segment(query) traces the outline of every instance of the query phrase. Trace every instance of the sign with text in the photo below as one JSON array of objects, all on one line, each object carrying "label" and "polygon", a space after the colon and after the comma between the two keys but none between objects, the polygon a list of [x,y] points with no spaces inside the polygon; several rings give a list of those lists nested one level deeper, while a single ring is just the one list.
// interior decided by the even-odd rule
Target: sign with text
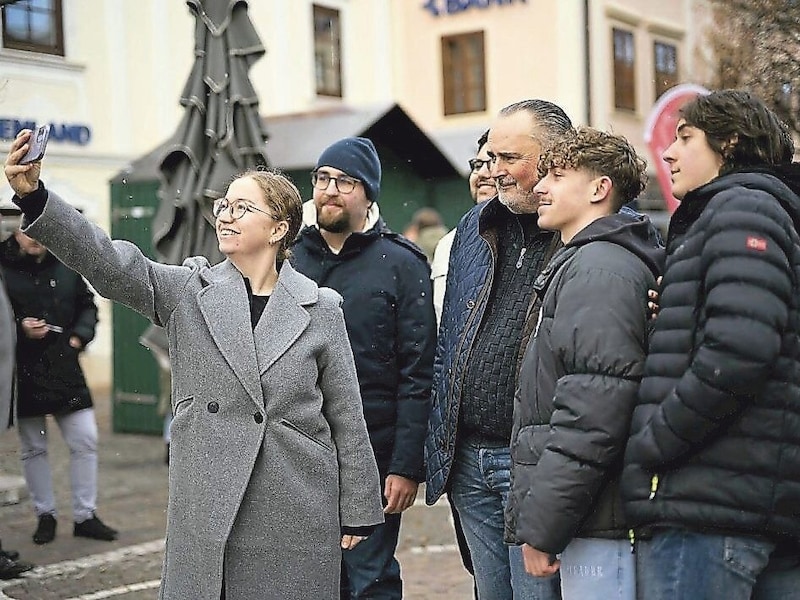
[{"label": "sign with text", "polygon": [[[57,123],[50,123],[50,131],[49,135],[50,141],[54,141],[70,143],[82,146],[89,144],[91,140],[91,130],[88,125],[79,124]],[[0,117],[0,139],[5,141],[14,139],[21,129],[26,129],[35,130],[38,125],[37,121],[29,119],[7,118]]]},{"label": "sign with text", "polygon": [[428,0],[423,4],[423,8],[429,11],[432,15],[437,17],[443,14],[457,14],[472,8],[476,8],[485,9],[493,5],[500,6],[505,6],[515,4],[526,4],[528,0]]}]

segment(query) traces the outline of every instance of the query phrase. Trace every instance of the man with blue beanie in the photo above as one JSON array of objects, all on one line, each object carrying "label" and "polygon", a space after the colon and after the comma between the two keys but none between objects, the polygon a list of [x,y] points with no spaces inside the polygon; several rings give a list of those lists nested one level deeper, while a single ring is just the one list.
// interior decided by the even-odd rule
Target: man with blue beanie
[{"label": "man with blue beanie", "polygon": [[342,295],[345,320],[356,363],[365,416],[385,495],[385,522],[354,549],[343,551],[341,598],[351,600],[365,598],[402,599],[400,568],[395,556],[402,512],[414,503],[419,482],[424,481],[423,449],[428,417],[436,334],[429,269],[425,255],[405,238],[389,230],[380,217],[377,201],[380,191],[381,167],[376,148],[368,138],[350,137],[335,142],[322,152],[312,173],[313,199],[304,205],[304,226],[292,250],[292,266],[322,286],[333,288]]}]

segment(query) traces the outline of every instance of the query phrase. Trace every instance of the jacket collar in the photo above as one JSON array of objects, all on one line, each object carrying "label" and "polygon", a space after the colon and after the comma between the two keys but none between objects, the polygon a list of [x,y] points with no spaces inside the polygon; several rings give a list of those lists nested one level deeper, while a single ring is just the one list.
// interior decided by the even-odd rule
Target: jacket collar
[{"label": "jacket collar", "polygon": [[313,282],[297,272],[285,261],[281,267],[275,289],[253,333],[251,325],[249,299],[243,276],[228,259],[210,269],[206,270],[201,276],[208,284],[198,294],[198,305],[208,328],[220,351],[255,404],[260,407],[264,406],[260,377],[292,344],[309,324],[310,318],[304,306],[318,302],[318,288]]},{"label": "jacket collar", "polygon": [[568,246],[566,247],[561,247],[553,256],[544,269],[543,268],[533,283],[534,290],[539,297],[543,298],[544,291],[549,287],[551,281],[561,268],[578,250],[579,246]]}]

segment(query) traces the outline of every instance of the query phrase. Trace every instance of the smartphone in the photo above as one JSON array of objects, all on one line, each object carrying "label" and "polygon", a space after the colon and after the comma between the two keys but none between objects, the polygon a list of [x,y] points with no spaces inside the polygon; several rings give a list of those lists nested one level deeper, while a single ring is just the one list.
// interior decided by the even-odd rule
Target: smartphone
[{"label": "smartphone", "polygon": [[46,145],[49,138],[50,129],[50,125],[42,125],[34,130],[31,135],[29,141],[29,150],[19,163],[22,164],[27,164],[39,161],[44,157]]}]

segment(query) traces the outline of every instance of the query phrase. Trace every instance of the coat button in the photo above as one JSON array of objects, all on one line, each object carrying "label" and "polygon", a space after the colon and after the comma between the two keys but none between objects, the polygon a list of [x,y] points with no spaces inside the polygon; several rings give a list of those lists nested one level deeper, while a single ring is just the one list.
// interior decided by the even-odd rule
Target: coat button
[{"label": "coat button", "polygon": [[475,307],[475,302],[473,299],[469,299],[466,304],[468,309],[471,309]]},{"label": "coat button", "polygon": [[253,415],[253,416],[255,423],[260,424],[262,423],[264,419],[263,415],[259,412]]},{"label": "coat button", "polygon": [[217,413],[219,410],[219,405],[217,402],[213,401],[208,403],[207,408],[208,412],[212,413]]}]

